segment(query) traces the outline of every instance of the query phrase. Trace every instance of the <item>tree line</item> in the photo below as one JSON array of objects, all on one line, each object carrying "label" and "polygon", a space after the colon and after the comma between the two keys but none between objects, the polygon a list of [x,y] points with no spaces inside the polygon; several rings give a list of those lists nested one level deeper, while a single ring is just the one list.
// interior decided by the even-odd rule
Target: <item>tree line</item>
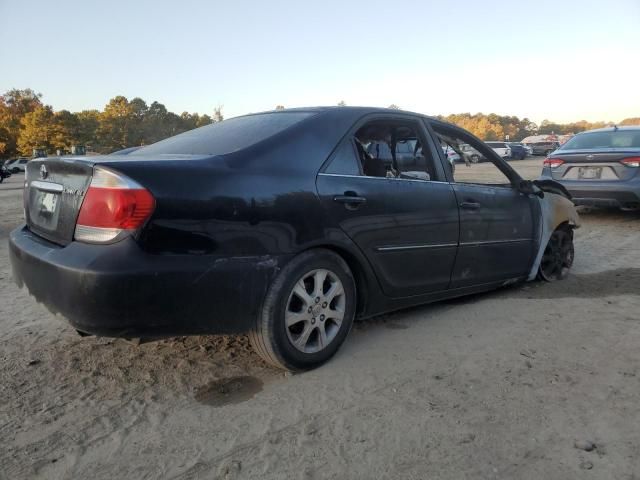
[{"label": "tree line", "polygon": [[[12,89],[0,96],[0,158],[10,158],[18,155],[31,156],[34,149],[42,149],[49,153],[68,152],[76,145],[84,145],[89,150],[101,153],[107,153],[134,146],[146,145],[188,130],[223,120],[222,106],[214,107],[212,115],[184,112],[179,115],[167,110],[164,105],[156,101],[149,105],[139,97],[129,100],[123,96],[117,96],[111,99],[102,110],[86,110],[79,112],[64,110],[54,111],[52,107],[43,103],[41,94],[29,89]],[[544,120],[538,125],[527,118],[477,113],[462,113],[438,117],[468,130],[483,140],[503,140],[507,137],[513,141],[535,134],[569,134],[606,126],[612,122],[590,122],[584,121],[562,124]],[[618,125],[640,125],[640,117],[623,119]],[[398,109],[398,105],[392,104],[389,108]],[[345,102],[341,100],[338,105],[345,106]],[[281,104],[276,109],[285,109]]]},{"label": "tree line", "polygon": [[34,149],[42,149],[52,154],[58,150],[68,153],[74,145],[84,145],[90,150],[100,153],[108,153],[129,147],[150,144],[188,130],[223,120],[222,107],[214,107],[212,115],[184,112],[179,115],[170,111],[162,104],[156,101],[149,105],[142,99],[137,97],[130,100],[123,96],[116,96],[107,103],[102,111],[96,110],[86,110],[79,112],[71,112],[67,110],[54,111],[51,106],[42,103],[42,95],[30,89],[13,89],[0,96],[0,158],[9,158],[17,155],[31,156]]},{"label": "tree line", "polygon": [[[576,122],[562,124],[553,122],[545,119],[538,125],[527,118],[521,119],[515,116],[504,116],[493,114],[476,114],[464,113],[462,114],[453,114],[446,116],[439,116],[438,118],[455,124],[469,131],[483,140],[487,141],[508,139],[512,141],[518,141],[528,136],[553,134],[560,135],[576,134],[580,132],[597,128],[602,128],[609,125],[613,125],[613,122],[589,122],[584,120]],[[640,125],[640,117],[623,119],[618,125]]]}]

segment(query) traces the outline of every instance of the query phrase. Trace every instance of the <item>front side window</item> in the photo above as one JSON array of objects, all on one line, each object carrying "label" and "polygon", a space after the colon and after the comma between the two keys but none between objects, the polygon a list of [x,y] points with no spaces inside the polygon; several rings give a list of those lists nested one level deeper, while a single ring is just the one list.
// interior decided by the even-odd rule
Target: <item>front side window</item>
[{"label": "front side window", "polygon": [[511,186],[511,183],[506,175],[491,162],[483,152],[483,147],[479,144],[474,146],[469,139],[463,138],[454,131],[437,125],[432,126],[439,141],[450,171],[455,183],[465,183],[500,186]]}]

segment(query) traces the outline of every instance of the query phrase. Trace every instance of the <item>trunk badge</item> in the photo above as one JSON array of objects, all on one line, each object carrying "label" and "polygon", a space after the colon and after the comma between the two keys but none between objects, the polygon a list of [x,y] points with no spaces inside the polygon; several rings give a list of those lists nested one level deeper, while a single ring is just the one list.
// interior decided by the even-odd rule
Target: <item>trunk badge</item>
[{"label": "trunk badge", "polygon": [[590,154],[586,156],[586,160],[592,160],[594,159],[594,155],[592,155]]},{"label": "trunk badge", "polygon": [[48,172],[45,166],[46,165],[42,165],[40,169],[40,175],[41,179],[46,179],[48,175]]}]

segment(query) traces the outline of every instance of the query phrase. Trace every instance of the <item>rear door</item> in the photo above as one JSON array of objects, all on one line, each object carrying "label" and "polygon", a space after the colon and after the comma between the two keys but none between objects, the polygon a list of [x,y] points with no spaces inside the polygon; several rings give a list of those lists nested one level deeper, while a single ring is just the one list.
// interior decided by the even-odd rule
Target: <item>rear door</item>
[{"label": "rear door", "polygon": [[[339,226],[365,254],[375,272],[385,294],[395,298],[444,290],[448,288],[457,249],[459,230],[458,211],[452,187],[444,178],[442,166],[434,162],[435,145],[428,139],[424,125],[412,117],[395,116],[376,116],[371,122],[363,121],[348,134],[317,178],[317,188],[330,222]],[[422,179],[394,177],[391,172],[377,176],[364,176],[362,164],[362,148],[358,149],[357,140],[366,144],[384,140],[384,134],[380,132],[380,138],[355,138],[372,125],[375,132],[375,121],[394,123],[415,131],[420,146],[411,149],[412,160],[407,152],[401,149],[404,157],[395,161],[406,167],[406,172],[416,176],[422,175]],[[404,138],[403,144],[415,144],[412,140]],[[379,162],[387,163],[382,157]]]}]

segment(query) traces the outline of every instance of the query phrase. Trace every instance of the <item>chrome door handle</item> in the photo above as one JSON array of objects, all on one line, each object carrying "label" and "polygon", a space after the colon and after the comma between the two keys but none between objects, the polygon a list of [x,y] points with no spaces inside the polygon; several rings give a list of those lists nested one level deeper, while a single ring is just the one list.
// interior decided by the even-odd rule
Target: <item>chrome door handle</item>
[{"label": "chrome door handle", "polygon": [[461,209],[472,210],[476,210],[480,209],[481,205],[481,204],[477,202],[473,202],[465,201],[460,204]]},{"label": "chrome door handle", "polygon": [[366,203],[366,198],[355,195],[338,195],[333,198],[334,202],[342,203],[347,210],[355,210],[359,209],[362,205]]},{"label": "chrome door handle", "polygon": [[339,195],[334,197],[334,201],[339,202],[337,203],[352,204],[361,204],[366,203],[366,198],[357,196],[341,195]]}]

